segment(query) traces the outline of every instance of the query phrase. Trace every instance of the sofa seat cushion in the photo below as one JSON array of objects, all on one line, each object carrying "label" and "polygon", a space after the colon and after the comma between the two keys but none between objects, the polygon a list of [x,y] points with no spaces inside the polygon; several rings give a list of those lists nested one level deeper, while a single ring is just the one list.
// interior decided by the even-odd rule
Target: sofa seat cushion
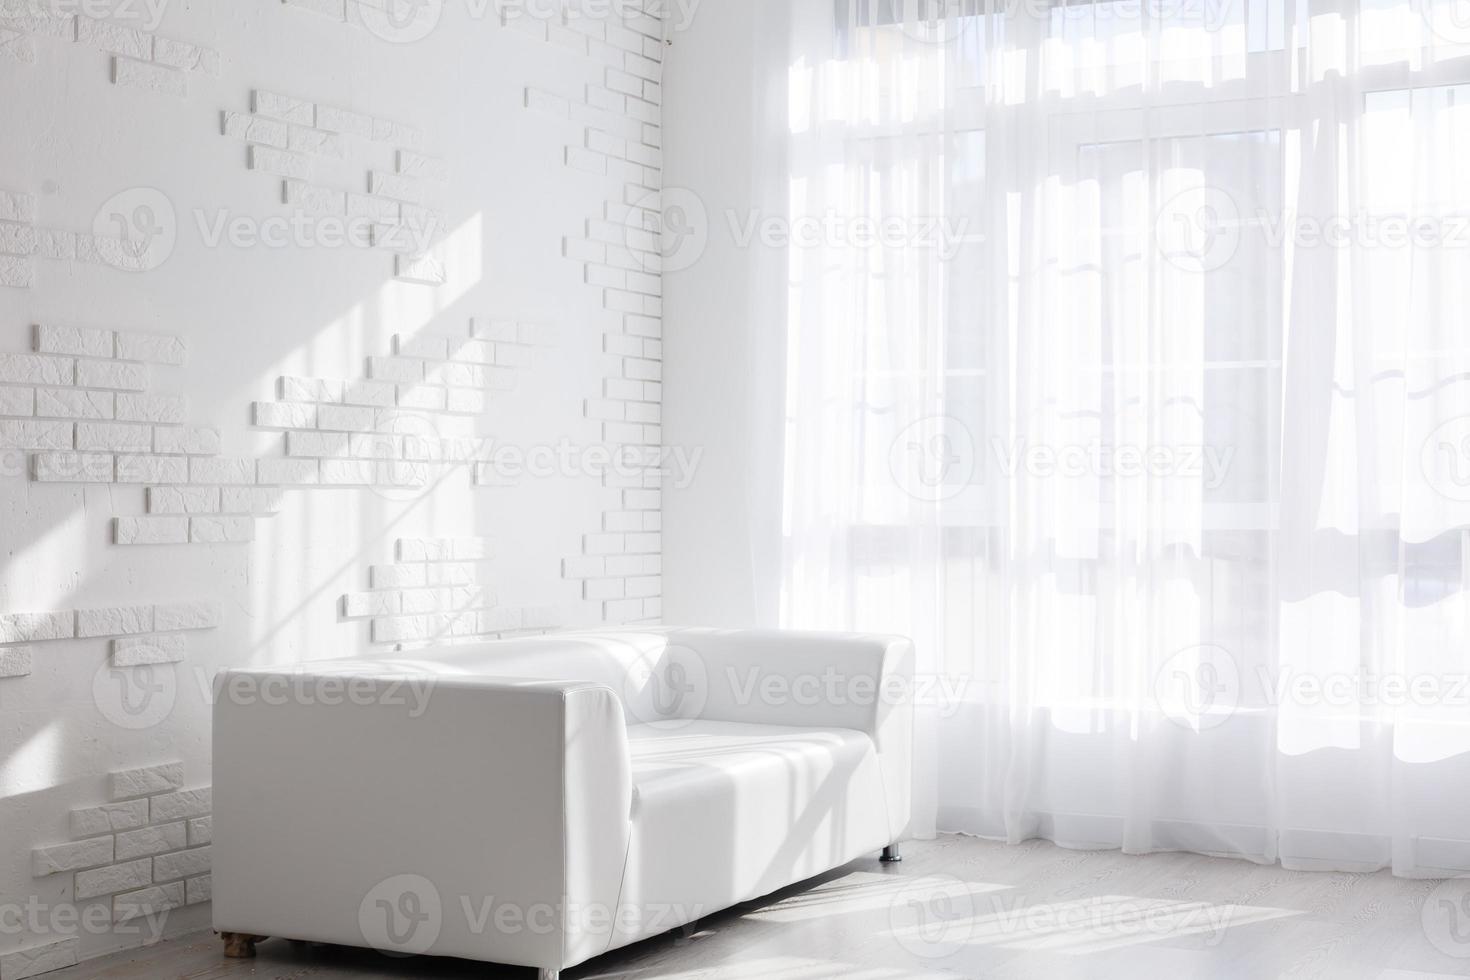
[{"label": "sofa seat cushion", "polygon": [[633,773],[635,815],[642,801],[675,800],[681,796],[717,793],[727,786],[739,784],[754,788],[769,783],[784,787],[794,780],[814,780],[824,773],[854,769],[875,748],[868,735],[851,729],[818,729],[708,721],[684,721],[667,724],[641,724],[628,727],[629,750]]},{"label": "sofa seat cushion", "polygon": [[876,748],[870,736],[854,730],[802,728],[694,720],[670,725],[634,725],[627,728],[634,789],[632,812],[633,833],[621,904],[637,911],[636,923],[613,942],[619,945],[659,933],[731,905],[760,896],[882,848],[892,840]]}]

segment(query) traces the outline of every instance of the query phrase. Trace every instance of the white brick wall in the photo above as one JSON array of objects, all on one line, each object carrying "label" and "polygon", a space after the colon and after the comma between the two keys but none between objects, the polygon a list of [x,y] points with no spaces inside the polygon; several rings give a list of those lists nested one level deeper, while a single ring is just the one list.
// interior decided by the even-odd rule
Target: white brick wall
[{"label": "white brick wall", "polygon": [[177,336],[129,332],[118,332],[116,354],[119,359],[177,366],[187,363],[187,343]]},{"label": "white brick wall", "polygon": [[148,509],[150,514],[204,514],[219,513],[222,508],[222,490],[218,487],[189,487],[154,487],[147,490]]},{"label": "white brick wall", "polygon": [[28,676],[32,673],[34,658],[34,650],[30,647],[8,647],[0,649],[0,678],[12,678]]},{"label": "white brick wall", "polygon": [[[149,381],[148,369],[142,364],[124,362],[81,359],[76,362],[76,384],[85,388],[96,388],[126,391],[143,391],[148,387]],[[52,382],[66,385],[70,381]]]},{"label": "white brick wall", "polygon": [[147,796],[176,791],[184,786],[185,773],[183,763],[171,763],[151,767],[113,772],[109,777],[111,799],[115,801]]},{"label": "white brick wall", "polygon": [[113,641],[112,664],[117,667],[124,667],[183,662],[187,657],[187,642],[182,634],[167,634],[130,638],[121,638]]},{"label": "white brick wall", "polygon": [[118,56],[113,59],[113,79],[115,84],[178,97],[185,97],[188,93],[188,77],[184,72],[162,65]]},{"label": "white brick wall", "polygon": [[121,636],[152,632],[154,625],[154,608],[150,606],[139,606],[81,610],[77,615],[77,637],[98,637]]},{"label": "white brick wall", "polygon": [[72,358],[40,355],[0,354],[0,383],[68,386],[74,384],[76,377],[76,361]]},{"label": "white brick wall", "polygon": [[[43,388],[34,389],[34,414],[41,417],[73,419],[110,420],[115,418],[115,396],[112,392],[83,390],[71,388]],[[8,411],[2,414],[16,414]]]},{"label": "white brick wall", "polygon": [[[589,85],[575,99],[527,88],[526,108],[575,125],[575,139],[566,145],[565,164],[610,187],[607,202],[601,215],[588,220],[582,234],[563,239],[563,256],[581,266],[584,281],[600,292],[603,306],[613,318],[602,343],[608,356],[605,389],[587,400],[585,414],[612,448],[653,447],[661,443],[661,258],[658,234],[662,159],[659,104],[663,49],[662,24],[654,17],[634,16],[621,25],[610,24],[581,38],[557,26],[529,29],[534,36],[582,50],[605,65],[601,85]],[[603,602],[603,616],[610,621],[655,619],[661,613],[656,577],[633,577],[611,573],[600,557],[657,551],[659,518],[631,513],[642,508],[611,497],[598,533],[585,535],[583,554],[566,560],[564,577],[581,582],[584,597]],[[661,478],[652,465],[633,486],[656,488]],[[477,479],[492,484],[495,474],[485,467]],[[621,481],[608,476],[607,486],[616,492]]]},{"label": "white brick wall", "polygon": [[121,921],[147,908],[153,912],[209,900],[210,842],[212,838],[210,788],[185,789],[183,764],[169,764],[112,773],[109,778],[113,802],[71,811],[72,834],[82,840],[34,848],[32,852],[32,874],[37,877],[72,874],[72,892],[78,900],[113,897],[113,921]]},{"label": "white brick wall", "polygon": [[116,479],[118,483],[151,484],[180,484],[189,482],[189,469],[191,460],[182,457],[150,455],[117,455],[116,460]]},{"label": "white brick wall", "polygon": [[146,798],[106,804],[98,806],[71,810],[71,832],[73,837],[90,837],[143,827],[148,821],[148,806]]},{"label": "white brick wall", "polygon": [[114,540],[118,545],[157,545],[184,544],[190,542],[189,521],[186,517],[147,517],[116,518]]},{"label": "white brick wall", "polygon": [[[114,423],[81,422],[76,425],[76,449],[83,451],[125,453],[151,453],[153,442],[153,431],[152,426]],[[33,448],[71,448],[59,446],[39,446]]]},{"label": "white brick wall", "polygon": [[76,614],[71,611],[37,613],[13,613],[0,615],[0,643],[12,644],[71,638],[75,636]]},{"label": "white brick wall", "polygon": [[[187,824],[180,822],[158,825],[115,834],[115,860],[122,862],[183,849],[187,846]],[[108,893],[149,885],[153,879],[150,867],[142,880],[122,888],[109,889]]]},{"label": "white brick wall", "polygon": [[17,980],[33,977],[75,965],[79,962],[80,938],[71,938],[52,940],[0,955],[0,977]]},{"label": "white brick wall", "polygon": [[110,330],[74,327],[45,324],[36,326],[35,348],[38,352],[99,358],[111,358],[115,351],[114,333]]}]

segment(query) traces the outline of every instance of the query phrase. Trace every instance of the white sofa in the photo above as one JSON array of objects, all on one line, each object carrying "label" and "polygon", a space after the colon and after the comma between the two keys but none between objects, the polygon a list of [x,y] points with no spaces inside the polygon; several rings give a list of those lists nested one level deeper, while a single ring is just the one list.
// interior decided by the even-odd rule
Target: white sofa
[{"label": "white sofa", "polygon": [[773,632],[657,629],[571,633],[402,654],[391,660],[334,661],[222,674],[215,688],[213,919],[230,955],[250,955],[261,937],[280,937],[538,968],[545,979],[594,957],[877,852],[893,860],[910,818],[912,711],[907,697],[914,659],[910,642],[892,637]]}]

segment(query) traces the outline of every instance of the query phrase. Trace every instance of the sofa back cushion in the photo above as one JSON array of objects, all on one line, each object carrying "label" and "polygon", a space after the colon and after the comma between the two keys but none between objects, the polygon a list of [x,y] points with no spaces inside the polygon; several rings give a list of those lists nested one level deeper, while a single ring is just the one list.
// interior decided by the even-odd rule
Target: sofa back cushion
[{"label": "sofa back cushion", "polygon": [[561,634],[437,648],[405,654],[393,662],[450,675],[459,674],[492,677],[590,681],[608,686],[623,700],[626,724],[646,724],[698,716],[703,701],[689,692],[704,690],[691,677],[700,667],[683,663],[693,656],[660,633],[631,630]]}]

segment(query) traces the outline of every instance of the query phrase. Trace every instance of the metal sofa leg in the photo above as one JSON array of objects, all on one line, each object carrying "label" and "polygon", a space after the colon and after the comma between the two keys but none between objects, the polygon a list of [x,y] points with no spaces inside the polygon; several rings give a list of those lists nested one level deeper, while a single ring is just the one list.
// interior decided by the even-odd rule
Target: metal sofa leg
[{"label": "metal sofa leg", "polygon": [[559,980],[559,970],[543,969],[539,969],[538,974],[538,980]]},{"label": "metal sofa leg", "polygon": [[903,860],[900,851],[898,844],[893,844],[883,849],[882,855],[880,860],[884,863],[899,863]]}]

